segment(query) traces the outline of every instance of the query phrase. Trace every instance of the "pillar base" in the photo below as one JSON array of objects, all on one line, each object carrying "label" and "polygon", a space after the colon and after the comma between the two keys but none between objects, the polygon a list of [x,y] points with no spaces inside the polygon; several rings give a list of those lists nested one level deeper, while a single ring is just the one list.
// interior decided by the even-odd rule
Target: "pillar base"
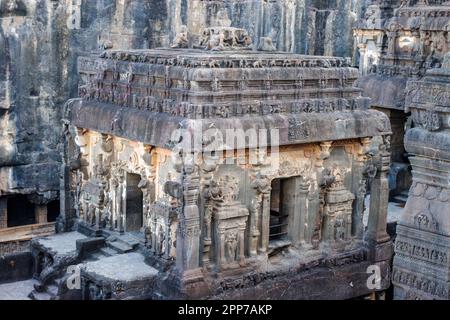
[{"label": "pillar base", "polygon": [[368,250],[368,260],[373,262],[390,261],[392,258],[394,252],[394,248],[393,243],[388,236],[387,241],[381,242],[370,240],[366,242],[366,246]]}]

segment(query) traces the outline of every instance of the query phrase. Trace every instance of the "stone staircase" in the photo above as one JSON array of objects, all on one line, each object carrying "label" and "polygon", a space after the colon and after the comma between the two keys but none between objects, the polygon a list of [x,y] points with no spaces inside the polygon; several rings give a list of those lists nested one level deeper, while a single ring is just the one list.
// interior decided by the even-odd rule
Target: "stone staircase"
[{"label": "stone staircase", "polygon": [[107,257],[111,257],[116,255],[128,253],[137,250],[139,245],[139,241],[128,235],[115,235],[111,236],[105,240],[105,245],[97,250],[90,253],[88,259],[91,260],[100,260]]},{"label": "stone staircase", "polygon": [[[113,235],[104,240],[102,246],[88,252],[82,262],[82,263],[86,263],[90,261],[98,261],[107,258],[136,251],[139,247],[140,242],[135,238],[126,234],[124,235]],[[61,277],[57,278],[48,285],[42,293],[34,289],[28,296],[31,300],[57,300],[61,298],[61,292],[59,292],[59,287],[65,287],[61,285],[63,281],[67,281],[67,274],[63,274]]]},{"label": "stone staircase", "polygon": [[410,192],[406,190],[401,193],[393,197],[392,200],[394,202],[403,205],[405,205],[408,199],[409,193]]},{"label": "stone staircase", "polygon": [[134,251],[138,248],[139,244],[139,241],[132,237],[128,235],[122,235],[118,236],[113,236],[106,239],[107,248],[108,248],[117,252],[121,254],[130,252]]}]

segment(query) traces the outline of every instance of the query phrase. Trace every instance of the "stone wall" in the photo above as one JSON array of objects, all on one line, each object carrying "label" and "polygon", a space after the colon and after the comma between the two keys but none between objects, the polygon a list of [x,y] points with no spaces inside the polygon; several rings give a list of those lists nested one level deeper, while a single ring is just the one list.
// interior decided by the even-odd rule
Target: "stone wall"
[{"label": "stone wall", "polygon": [[311,54],[347,56],[353,56],[353,43],[351,29],[365,1],[361,0],[346,1],[290,0],[238,0],[223,1],[151,0],[4,0],[0,8],[0,195],[26,194],[33,204],[41,205],[57,199],[60,187],[59,176],[63,144],[61,119],[63,106],[68,99],[76,96],[79,79],[76,62],[79,56],[85,56],[106,49],[141,49],[170,45],[183,24],[188,26],[190,41],[194,41],[203,26],[229,23],[233,26],[247,28],[257,46],[260,37],[271,37],[278,50]]},{"label": "stone wall", "polygon": [[0,255],[5,255],[14,253],[23,252],[29,251],[29,241],[15,241],[13,242],[4,242],[0,243]]},{"label": "stone wall", "polygon": [[31,279],[33,270],[32,256],[30,250],[29,251],[11,254],[0,255],[0,283],[4,283],[24,280]]}]

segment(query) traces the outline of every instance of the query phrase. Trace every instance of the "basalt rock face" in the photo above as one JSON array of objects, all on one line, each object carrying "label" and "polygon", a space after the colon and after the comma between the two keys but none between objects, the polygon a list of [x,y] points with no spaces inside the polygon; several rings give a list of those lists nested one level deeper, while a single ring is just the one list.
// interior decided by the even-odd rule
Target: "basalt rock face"
[{"label": "basalt rock face", "polygon": [[344,1],[338,0],[332,1],[310,0],[277,0],[263,1],[259,0],[239,1],[234,0],[224,1],[213,1],[193,0],[186,9],[190,13],[184,21],[182,14],[180,18],[183,24],[189,25],[194,41],[203,26],[218,21],[231,23],[231,25],[247,29],[252,37],[257,41],[262,37],[271,37],[278,50],[296,53],[353,57],[353,47],[352,30],[366,1]]},{"label": "basalt rock face", "polygon": [[[57,150],[59,121],[60,116],[57,106],[57,98],[61,92],[58,88],[57,65],[48,63],[57,59],[57,52],[50,40],[54,34],[51,30],[49,15],[50,8],[37,1],[34,8],[29,7],[23,11],[8,10],[3,6],[0,12],[0,62],[1,66],[0,79],[0,121],[1,125],[0,140],[0,194],[20,192],[39,194],[47,198],[56,198],[56,192],[59,186],[57,179],[59,168],[59,154]],[[26,16],[36,14],[36,19]]]},{"label": "basalt rock face", "polygon": [[64,103],[70,97],[76,95],[78,80],[75,63],[78,56],[93,52],[100,48],[121,47],[145,48],[151,45],[161,45],[150,37],[151,25],[161,24],[158,18],[158,1],[128,1],[88,1],[8,0],[1,3],[0,11],[0,196],[15,194],[26,194],[33,203],[46,203],[58,198],[62,140],[61,110]]},{"label": "basalt rock face", "polygon": [[1,2],[0,15],[0,197],[24,193],[32,203],[42,205],[58,198],[62,143],[61,109],[66,100],[76,96],[79,79],[76,64],[77,58],[106,49],[140,49],[169,46],[183,27],[187,26],[189,42],[195,43],[204,27],[217,25],[247,28],[256,48],[262,38],[271,39],[276,50],[310,54],[346,56],[351,57],[353,53],[353,42],[351,38],[351,29],[365,1],[271,0],[228,1],[172,0],[106,0],[102,1],[62,0],[7,0]]}]

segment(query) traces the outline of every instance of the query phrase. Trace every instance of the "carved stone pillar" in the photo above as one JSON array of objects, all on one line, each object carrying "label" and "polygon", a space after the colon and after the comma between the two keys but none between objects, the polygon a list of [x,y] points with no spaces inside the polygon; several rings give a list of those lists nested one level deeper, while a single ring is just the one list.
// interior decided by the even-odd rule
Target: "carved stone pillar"
[{"label": "carved stone pillar", "polygon": [[35,207],[35,218],[36,224],[43,224],[48,222],[47,217],[47,204],[36,204]]},{"label": "carved stone pillar", "polygon": [[358,174],[357,172],[359,178],[356,195],[356,205],[354,209],[353,219],[352,224],[352,235],[358,239],[362,239],[364,235],[364,227],[363,220],[365,209],[365,201],[367,193],[367,183],[370,173],[372,170],[371,163],[367,154],[369,150],[372,139],[370,138],[362,138],[361,141],[361,145],[357,155],[357,159],[358,168],[357,166]]},{"label": "carved stone pillar", "polygon": [[388,136],[383,137],[383,142],[380,146],[378,171],[371,185],[371,196],[369,217],[367,234],[365,238],[370,248],[372,249],[379,245],[387,243],[390,239],[390,238],[386,230],[387,226],[387,220],[389,196],[389,186],[388,177],[390,166],[390,152],[388,151],[390,148],[390,137]]},{"label": "carved stone pillar", "polygon": [[359,65],[360,72],[362,75],[366,75],[368,73],[368,69],[367,65],[366,56],[367,45],[364,43],[362,43],[357,46],[359,50],[360,56],[360,67]]},{"label": "carved stone pillar", "polygon": [[113,198],[111,218],[110,226],[111,230],[116,229],[123,234],[124,230],[124,215],[125,207],[126,188],[124,187],[125,179],[124,162],[112,163],[111,174],[111,193],[113,194]]},{"label": "carved stone pillar", "polygon": [[177,256],[176,263],[178,271],[184,275],[199,268],[200,258],[200,218],[198,205],[198,201],[200,190],[200,179],[197,165],[193,156],[188,159],[184,159],[184,162],[179,170],[182,174],[183,198],[184,198],[183,207],[177,232]]},{"label": "carved stone pillar", "polygon": [[261,208],[262,212],[261,219],[261,238],[259,252],[263,253],[267,252],[269,244],[270,230],[270,192],[266,192],[261,195],[262,198],[261,203]]},{"label": "carved stone pillar", "polygon": [[202,168],[203,175],[202,182],[203,187],[204,185],[203,198],[203,209],[204,207],[203,216],[203,244],[202,242],[203,250],[202,264],[204,267],[208,267],[210,263],[210,259],[212,240],[212,202],[210,192],[211,181],[213,176],[213,173],[217,167],[216,163],[210,164],[205,163],[205,164]]},{"label": "carved stone pillar", "polygon": [[[256,191],[256,196],[252,203],[252,207],[250,221],[250,228],[251,232],[250,237],[250,253],[253,257],[258,254],[258,242],[260,243],[259,252],[264,253],[267,251],[269,243],[270,225],[270,204],[271,182],[268,177],[257,172],[251,186]],[[257,167],[255,170],[259,170]]]},{"label": "carved stone pillar", "polygon": [[300,240],[303,246],[309,242],[309,238],[308,236],[309,232],[308,227],[309,229],[308,218],[308,205],[309,197],[310,181],[309,181],[303,177],[300,177],[299,182],[299,189],[298,194],[299,198],[300,216]]},{"label": "carved stone pillar", "polygon": [[[79,187],[81,187],[82,177],[78,180],[79,171],[81,164],[80,157],[81,155],[79,147],[75,142],[75,138],[67,121],[63,120],[63,130],[64,132],[62,140],[62,158],[63,162],[61,166],[60,187],[60,216],[58,217],[57,232],[63,232],[71,230],[76,220],[80,214]],[[71,188],[75,182],[77,186],[77,189],[74,196],[71,192]],[[65,107],[67,110],[73,102],[70,100]]]},{"label": "carved stone pillar", "polygon": [[250,231],[248,239],[249,241],[249,252],[250,256],[258,256],[258,247],[259,239],[261,235],[259,222],[261,213],[261,197],[257,196],[252,202],[251,206],[250,215]]},{"label": "carved stone pillar", "polygon": [[450,78],[450,54],[446,55],[441,68],[428,70],[424,78],[417,80],[410,80],[407,89],[407,106],[411,111],[414,122],[414,128],[408,130],[405,136],[405,145],[413,170],[413,182],[406,205],[397,225],[392,280],[394,287],[394,299],[401,300],[450,300],[450,149],[450,102],[449,98]]},{"label": "carved stone pillar", "polygon": [[[284,204],[286,213],[289,218],[289,237],[295,246],[300,246],[305,244],[306,240],[306,229],[308,213],[307,206],[309,189],[310,183],[303,177],[296,177],[298,178],[288,179],[282,183],[282,197],[281,202]],[[292,205],[287,206],[288,204]]]},{"label": "carved stone pillar", "polygon": [[387,34],[388,38],[388,42],[387,55],[390,56],[395,56],[396,52],[396,46],[397,36],[397,31],[388,31]]},{"label": "carved stone pillar", "polygon": [[7,228],[7,198],[2,197],[1,199],[0,197],[0,229],[4,229]]},{"label": "carved stone pillar", "polygon": [[319,191],[315,200],[316,204],[316,215],[314,221],[314,228],[311,242],[314,248],[317,249],[320,243],[322,236],[322,230],[323,216],[326,187],[322,182],[325,174],[324,161],[331,156],[331,152],[332,142],[321,142],[319,152],[317,155],[316,164],[316,176],[317,190]]}]

